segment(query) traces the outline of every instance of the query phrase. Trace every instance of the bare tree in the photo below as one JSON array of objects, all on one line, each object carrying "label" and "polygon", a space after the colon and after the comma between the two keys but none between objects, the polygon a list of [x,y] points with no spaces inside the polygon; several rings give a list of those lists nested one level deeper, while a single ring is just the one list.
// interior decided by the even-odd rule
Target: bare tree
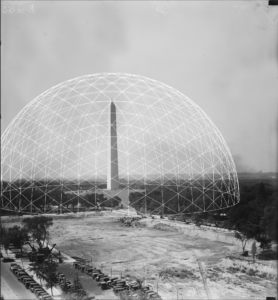
[{"label": "bare tree", "polygon": [[239,240],[240,241],[242,245],[242,249],[243,253],[244,253],[246,245],[247,242],[250,238],[243,233],[241,233],[237,231],[235,233],[235,238]]}]

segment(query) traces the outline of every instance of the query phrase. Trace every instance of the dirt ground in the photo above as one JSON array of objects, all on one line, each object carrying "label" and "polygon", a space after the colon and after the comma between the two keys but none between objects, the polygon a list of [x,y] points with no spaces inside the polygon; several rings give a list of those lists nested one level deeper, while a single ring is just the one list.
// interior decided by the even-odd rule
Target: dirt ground
[{"label": "dirt ground", "polygon": [[[86,215],[80,218],[54,218],[54,224],[51,228],[51,244],[56,243],[59,250],[69,256],[82,258],[101,268],[105,273],[114,275],[141,279],[144,283],[148,285],[164,299],[208,299],[198,263],[198,259],[203,266],[209,293],[210,299],[260,299],[270,296],[276,297],[276,278],[271,277],[263,278],[257,274],[246,273],[234,268],[224,268],[221,264],[221,260],[230,254],[240,252],[240,246],[205,239],[189,237],[182,233],[176,232],[164,231],[144,226],[138,228],[126,227],[118,221],[119,215],[113,212],[104,216]],[[159,219],[154,221],[158,223]]]}]

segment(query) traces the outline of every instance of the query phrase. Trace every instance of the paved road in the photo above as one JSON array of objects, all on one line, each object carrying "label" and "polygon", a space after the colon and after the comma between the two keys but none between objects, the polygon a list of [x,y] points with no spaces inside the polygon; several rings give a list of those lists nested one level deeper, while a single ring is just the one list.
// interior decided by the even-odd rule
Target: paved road
[{"label": "paved road", "polygon": [[11,299],[15,300],[17,299],[24,300],[28,300],[37,299],[35,295],[27,289],[26,289],[24,285],[18,281],[16,276],[10,271],[9,266],[10,268],[10,263],[3,263],[1,260],[1,295],[3,295],[5,300],[7,299]]}]

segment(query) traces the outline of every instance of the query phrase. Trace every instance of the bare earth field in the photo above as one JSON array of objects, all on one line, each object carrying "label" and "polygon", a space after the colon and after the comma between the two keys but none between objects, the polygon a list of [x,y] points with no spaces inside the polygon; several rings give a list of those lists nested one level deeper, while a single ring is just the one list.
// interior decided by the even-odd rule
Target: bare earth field
[{"label": "bare earth field", "polygon": [[[51,244],[56,243],[59,250],[72,257],[79,257],[91,261],[94,266],[99,266],[108,274],[141,279],[155,291],[159,293],[163,299],[207,299],[207,295],[199,268],[198,259],[204,267],[210,299],[262,299],[268,296],[276,296],[276,277],[266,276],[241,271],[237,268],[225,268],[221,262],[229,254],[241,252],[239,246],[206,239],[190,237],[182,233],[158,230],[145,225],[150,221],[159,224],[160,220],[143,219],[142,227],[136,228],[123,226],[118,220],[120,216],[115,213],[103,216],[89,215],[79,218],[54,218],[54,224],[51,228]],[[9,226],[15,225],[9,222]]]}]

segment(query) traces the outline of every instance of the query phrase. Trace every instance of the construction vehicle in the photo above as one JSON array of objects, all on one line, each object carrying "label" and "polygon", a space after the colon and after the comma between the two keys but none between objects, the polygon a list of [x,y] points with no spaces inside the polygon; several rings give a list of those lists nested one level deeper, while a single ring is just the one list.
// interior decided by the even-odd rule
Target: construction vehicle
[{"label": "construction vehicle", "polygon": [[28,253],[29,259],[32,262],[37,262],[41,263],[45,261],[48,257],[50,254],[56,257],[61,264],[62,260],[61,256],[56,255],[52,250],[53,250],[56,245],[55,243],[50,250],[49,247],[43,247],[38,249],[38,250],[28,242],[25,243],[28,244],[31,248],[32,250],[33,251]]}]

